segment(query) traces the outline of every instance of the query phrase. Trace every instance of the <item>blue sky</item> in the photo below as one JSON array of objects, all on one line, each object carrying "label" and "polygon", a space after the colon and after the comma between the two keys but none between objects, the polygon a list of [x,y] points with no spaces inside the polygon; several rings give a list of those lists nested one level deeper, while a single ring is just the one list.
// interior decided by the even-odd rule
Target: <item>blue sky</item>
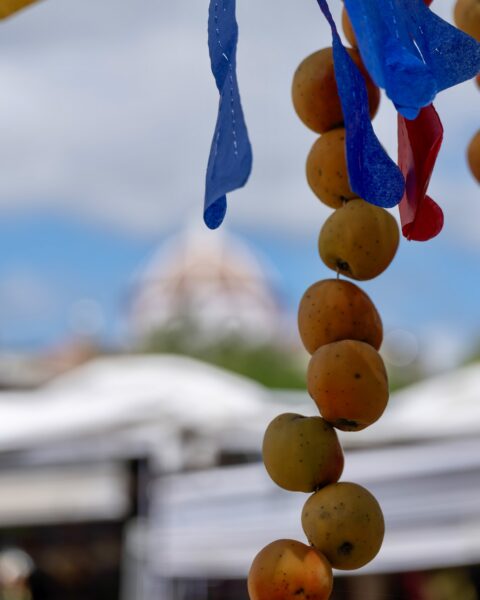
[{"label": "blue sky", "polygon": [[[79,325],[75,315],[85,303],[93,304],[98,314],[98,335],[107,345],[122,342],[134,277],[170,232],[157,236],[133,236],[106,226],[65,215],[23,213],[4,217],[0,225],[0,342],[3,349],[17,350],[48,349],[66,341],[72,336],[82,332],[82,316]],[[401,329],[414,333],[425,352],[438,351],[433,345],[446,341],[454,354],[480,336],[479,282],[472,277],[478,270],[480,252],[451,243],[448,237],[440,237],[425,245],[402,241],[398,254],[390,268],[375,280],[360,284],[371,295],[382,315],[386,331]],[[299,298],[305,289],[316,280],[331,276],[331,272],[321,263],[316,250],[316,235],[286,237],[272,231],[267,235],[255,230],[237,229],[236,233],[242,236],[266,263],[270,263],[278,274],[279,291],[286,308],[294,318]]]},{"label": "blue sky", "polygon": [[[96,324],[107,340],[118,339],[133,274],[168,234],[201,217],[204,172],[215,119],[217,96],[209,65],[206,38],[207,0],[179,3],[146,0],[141,6],[133,0],[103,0],[99,3],[70,0],[46,0],[0,25],[0,347],[10,349],[47,347],[65,340],[71,333]],[[282,291],[292,312],[303,290],[316,279],[331,276],[316,257],[316,236],[329,210],[312,196],[305,181],[304,162],[315,136],[296,119],[290,100],[291,77],[298,63],[310,52],[330,44],[330,37],[314,0],[264,0],[260,3],[239,3],[240,43],[238,61],[240,86],[254,151],[254,167],[248,187],[231,195],[226,226],[243,235],[274,264],[280,276]],[[428,354],[441,348],[452,356],[480,333],[480,194],[465,165],[465,148],[478,126],[478,89],[470,82],[442,94],[435,103],[445,125],[445,141],[431,185],[431,195],[445,208],[446,226],[439,238],[426,244],[403,243],[390,270],[364,286],[378,305],[387,328],[412,330]],[[395,112],[384,97],[374,125],[389,154],[396,155]],[[433,3],[443,17],[450,18],[454,0]],[[337,18],[341,2],[330,3]]]}]

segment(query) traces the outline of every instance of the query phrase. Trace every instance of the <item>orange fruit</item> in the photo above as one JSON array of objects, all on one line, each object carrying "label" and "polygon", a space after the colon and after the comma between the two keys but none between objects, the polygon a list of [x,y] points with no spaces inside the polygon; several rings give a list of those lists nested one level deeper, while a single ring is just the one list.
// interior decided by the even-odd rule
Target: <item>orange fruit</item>
[{"label": "orange fruit", "polygon": [[311,357],[307,372],[307,389],[317,406],[323,418],[337,428],[346,431],[356,431],[366,428],[380,418],[387,405],[389,394],[387,373],[381,356],[371,345],[355,340],[344,340],[321,346]]},{"label": "orange fruit", "polygon": [[312,354],[321,346],[329,343],[346,339],[351,339],[366,342],[378,350],[382,342],[383,334],[383,328],[380,316],[369,296],[357,286],[349,281],[337,279],[328,279],[317,282],[308,288],[301,299],[298,312],[298,326],[301,339],[307,351]]},{"label": "orange fruit", "polygon": [[[294,74],[292,86],[292,96],[294,107],[299,117],[307,127],[318,133],[322,133],[343,125],[344,119],[335,78],[332,47],[328,47],[313,53],[302,61]],[[350,55],[360,70],[366,82],[371,117],[373,118],[378,108],[380,97],[379,89],[374,85],[363,64],[357,49],[347,49]]]}]

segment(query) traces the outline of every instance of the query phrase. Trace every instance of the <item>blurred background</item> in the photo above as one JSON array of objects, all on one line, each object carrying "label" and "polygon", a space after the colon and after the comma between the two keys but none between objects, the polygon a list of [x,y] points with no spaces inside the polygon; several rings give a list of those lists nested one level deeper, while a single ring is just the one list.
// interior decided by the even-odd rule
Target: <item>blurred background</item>
[{"label": "blurred background", "polygon": [[[206,39],[207,1],[45,0],[0,24],[0,599],[5,600],[153,600],[246,600],[245,579],[251,560],[262,546],[278,538],[304,539],[299,520],[305,496],[277,489],[264,473],[260,453],[263,431],[273,416],[286,411],[316,414],[305,390],[306,355],[296,332],[296,306],[307,286],[331,275],[316,253],[318,231],[330,211],[310,194],[304,174],[304,162],[315,137],[295,116],[290,99],[291,77],[303,57],[332,43],[322,16],[313,0],[238,2],[239,37],[238,76],[255,159],[248,187],[230,195],[226,222],[219,231],[209,232],[202,223],[203,183],[218,99],[210,69]],[[429,190],[445,211],[445,228],[439,237],[425,244],[402,242],[392,266],[377,279],[363,285],[382,315],[385,332],[382,354],[388,367],[393,394],[384,418],[364,432],[342,436],[347,456],[344,477],[369,487],[383,506],[387,522],[386,542],[378,558],[356,574],[338,573],[333,599],[478,600],[480,593],[480,191],[466,167],[465,149],[478,126],[478,89],[470,82],[443,93],[435,103],[445,125],[445,140]],[[396,158],[396,114],[385,97],[373,125],[391,155]],[[451,22],[453,1],[443,0],[432,7]],[[331,0],[332,12],[339,17],[341,1]]]}]

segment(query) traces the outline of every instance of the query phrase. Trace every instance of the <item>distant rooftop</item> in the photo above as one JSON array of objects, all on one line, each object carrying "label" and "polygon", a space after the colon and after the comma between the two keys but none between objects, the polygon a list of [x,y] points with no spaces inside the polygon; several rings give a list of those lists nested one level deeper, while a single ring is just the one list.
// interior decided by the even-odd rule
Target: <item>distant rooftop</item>
[{"label": "distant rooftop", "polygon": [[251,340],[262,341],[275,337],[283,314],[275,290],[273,271],[240,238],[223,229],[213,232],[197,227],[188,227],[162,245],[149,261],[135,282],[130,313],[130,325],[135,339],[142,339],[153,331],[173,328],[182,320],[188,320],[198,333],[210,339],[232,334]]}]

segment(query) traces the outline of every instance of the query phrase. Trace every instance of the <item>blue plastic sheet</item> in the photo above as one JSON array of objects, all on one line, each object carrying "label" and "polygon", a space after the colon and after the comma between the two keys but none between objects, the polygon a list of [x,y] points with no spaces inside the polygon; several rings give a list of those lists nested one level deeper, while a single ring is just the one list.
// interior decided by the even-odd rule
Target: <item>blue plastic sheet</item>
[{"label": "blue plastic sheet", "polygon": [[388,208],[397,205],[404,196],[405,180],[399,168],[384,150],[375,134],[370,120],[368,98],[364,78],[342,44],[341,40],[327,4],[326,0],[316,0],[332,28],[333,50],[335,72],[344,118],[346,133],[346,149],[350,186],[357,195],[367,201],[378,206]]},{"label": "blue plastic sheet", "polygon": [[401,114],[408,119],[415,119],[421,108],[430,104],[438,92],[474,77],[480,69],[480,43],[437,16],[425,5],[424,0],[344,0],[354,30],[362,58],[375,83],[384,89]]},{"label": "blue plastic sheet", "polygon": [[206,176],[204,219],[207,226],[212,229],[218,228],[225,216],[227,205],[226,194],[244,185],[248,179],[252,164],[252,153],[240,100],[236,71],[236,53],[238,38],[238,27],[235,14],[235,0],[211,0],[209,9],[208,42],[212,70],[220,96],[217,121],[211,147]]}]

